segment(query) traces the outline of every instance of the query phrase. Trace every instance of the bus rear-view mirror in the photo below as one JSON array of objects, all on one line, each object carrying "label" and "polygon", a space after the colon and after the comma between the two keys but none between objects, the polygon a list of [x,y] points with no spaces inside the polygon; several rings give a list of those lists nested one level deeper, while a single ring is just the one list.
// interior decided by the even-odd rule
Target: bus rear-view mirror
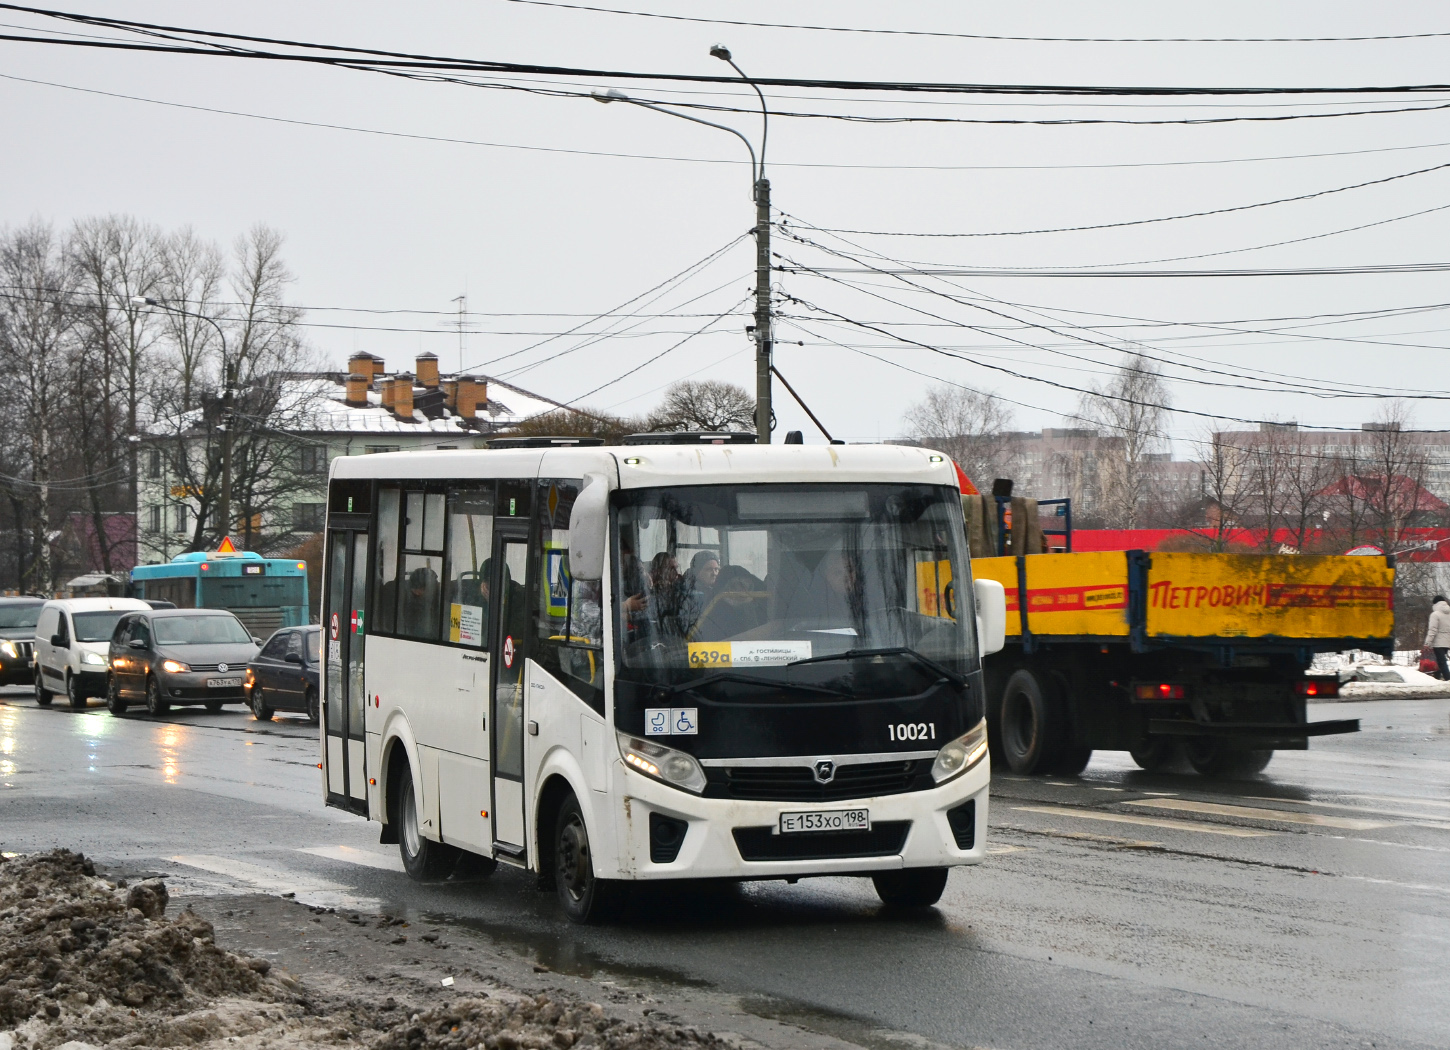
[{"label": "bus rear-view mirror", "polygon": [[976,609],[977,631],[981,656],[991,655],[1003,649],[1005,642],[1006,612],[1005,590],[1002,584],[994,580],[978,579],[974,581],[974,594]]},{"label": "bus rear-view mirror", "polygon": [[569,573],[575,580],[596,581],[602,579],[607,535],[609,483],[606,476],[598,472],[585,475],[583,489],[575,500],[570,517]]}]

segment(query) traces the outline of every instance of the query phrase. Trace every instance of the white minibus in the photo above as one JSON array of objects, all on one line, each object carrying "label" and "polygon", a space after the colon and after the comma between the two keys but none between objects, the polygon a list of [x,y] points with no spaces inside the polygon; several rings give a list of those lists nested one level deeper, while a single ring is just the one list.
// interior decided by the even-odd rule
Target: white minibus
[{"label": "white minibus", "polygon": [[397,842],[408,874],[422,880],[491,872],[498,862],[536,871],[575,922],[609,915],[628,883],[682,879],[789,879],[825,875],[868,876],[888,906],[927,907],[939,900],[950,868],[982,859],[989,783],[981,656],[1001,648],[1006,608],[1001,584],[971,579],[956,468],[943,454],[909,446],[761,445],[650,437],[610,448],[570,439],[512,439],[486,449],[378,454],[333,460],[329,482],[323,609],[323,779],[326,802],[382,822],[382,842]]}]

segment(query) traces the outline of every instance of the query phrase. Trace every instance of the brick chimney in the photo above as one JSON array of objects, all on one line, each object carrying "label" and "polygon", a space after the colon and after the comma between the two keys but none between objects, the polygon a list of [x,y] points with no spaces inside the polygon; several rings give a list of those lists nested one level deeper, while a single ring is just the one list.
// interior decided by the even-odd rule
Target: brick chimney
[{"label": "brick chimney", "polygon": [[486,384],[478,382],[473,376],[460,376],[451,384],[454,388],[452,402],[449,407],[461,418],[470,420],[475,418],[478,406],[486,402]]},{"label": "brick chimney", "polygon": [[392,410],[394,403],[394,380],[389,377],[384,377],[379,381],[380,401],[382,407],[387,410]]},{"label": "brick chimney", "polygon": [[365,407],[368,403],[367,393],[369,388],[370,374],[354,371],[346,377],[346,404],[353,407]]},{"label": "brick chimney", "polygon": [[392,381],[393,388],[392,399],[392,409],[396,417],[404,421],[413,421],[413,377],[407,373],[399,373]]},{"label": "brick chimney", "polygon": [[370,385],[374,374],[375,360],[372,354],[362,351],[357,351],[348,359],[348,370],[350,375],[363,375],[367,383]]},{"label": "brick chimney", "polygon": [[418,384],[429,390],[438,389],[439,381],[438,357],[429,351],[417,355],[415,361]]}]

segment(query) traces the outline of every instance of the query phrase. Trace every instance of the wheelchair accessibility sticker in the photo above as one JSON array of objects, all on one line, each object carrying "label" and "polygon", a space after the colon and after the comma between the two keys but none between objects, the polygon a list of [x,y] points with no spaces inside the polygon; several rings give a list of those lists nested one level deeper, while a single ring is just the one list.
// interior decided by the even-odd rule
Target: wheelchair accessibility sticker
[{"label": "wheelchair accessibility sticker", "polygon": [[645,736],[698,735],[698,708],[650,708],[645,711]]}]

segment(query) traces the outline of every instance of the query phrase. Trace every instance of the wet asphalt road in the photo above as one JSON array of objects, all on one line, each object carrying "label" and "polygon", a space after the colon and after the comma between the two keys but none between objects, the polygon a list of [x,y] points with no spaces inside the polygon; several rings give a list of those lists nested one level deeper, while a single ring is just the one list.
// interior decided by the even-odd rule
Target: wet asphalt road
[{"label": "wet asphalt road", "polygon": [[239,711],[180,710],[164,720],[114,719],[96,702],[87,712],[37,708],[25,689],[0,689],[0,850],[19,851],[71,845],[122,871],[166,871],[181,893],[296,892],[300,899],[463,923],[556,970],[626,981],[702,984],[739,997],[746,1008],[870,1045],[900,1047],[903,1032],[958,1047],[1398,1047],[1450,1045],[1450,700],[1321,705],[1310,718],[1361,717],[1365,733],[1316,740],[1309,752],[1281,753],[1265,773],[1239,782],[1139,773],[1124,753],[1099,753],[1082,778],[1032,780],[999,775],[994,780],[988,862],[954,872],[940,908],[922,917],[885,916],[866,880],[828,879],[641,896],[620,925],[576,928],[520,873],[503,869],[487,883],[417,886],[403,877],[394,847],[377,846],[377,827],[321,805],[314,729],[286,715],[266,725]]}]

